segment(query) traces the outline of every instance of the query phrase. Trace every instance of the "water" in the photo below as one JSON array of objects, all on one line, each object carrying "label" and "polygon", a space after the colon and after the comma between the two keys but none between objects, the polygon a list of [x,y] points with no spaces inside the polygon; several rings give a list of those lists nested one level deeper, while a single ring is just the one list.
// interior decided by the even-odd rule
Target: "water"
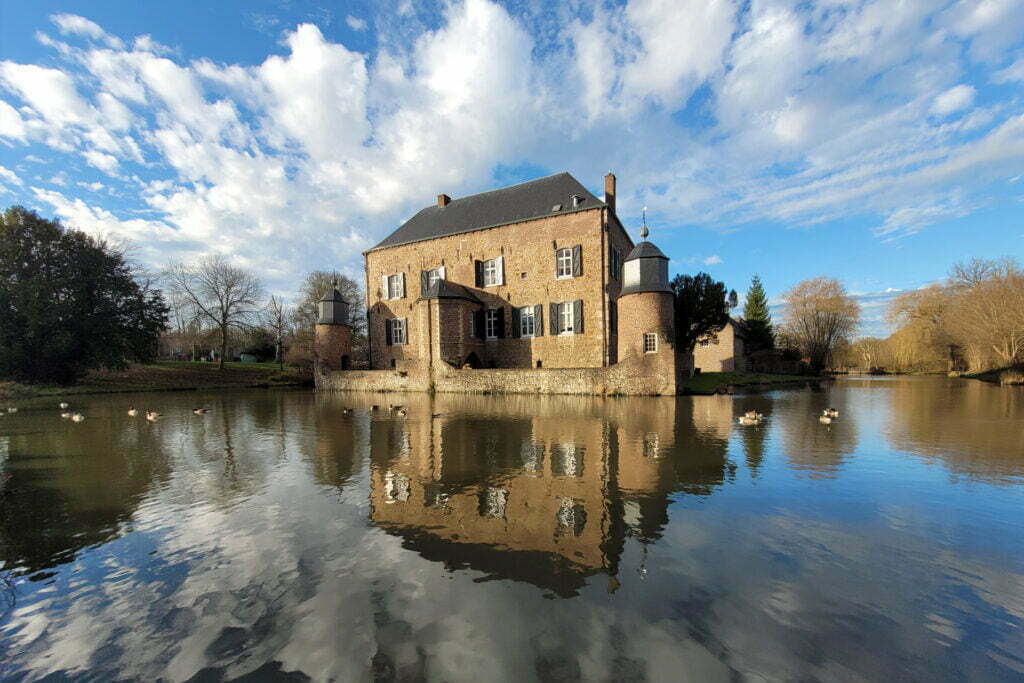
[{"label": "water", "polygon": [[[252,674],[255,679],[618,680],[1020,680],[1024,672],[1024,391],[947,378],[852,378],[821,391],[787,390],[750,396],[609,400],[561,397],[323,395],[305,392],[185,393],[80,397],[73,402],[88,418],[78,425],[61,419],[52,399],[35,401],[0,419],[0,471],[9,473],[0,519],[0,554],[9,584],[0,584],[0,679],[226,680]],[[125,414],[131,403],[166,414],[155,424]],[[767,415],[761,427],[740,427],[734,419],[748,409]],[[841,409],[842,418],[826,427],[815,418],[827,405]],[[387,402],[405,403],[408,416],[387,412]],[[198,404],[212,409],[202,417],[190,412]]]}]

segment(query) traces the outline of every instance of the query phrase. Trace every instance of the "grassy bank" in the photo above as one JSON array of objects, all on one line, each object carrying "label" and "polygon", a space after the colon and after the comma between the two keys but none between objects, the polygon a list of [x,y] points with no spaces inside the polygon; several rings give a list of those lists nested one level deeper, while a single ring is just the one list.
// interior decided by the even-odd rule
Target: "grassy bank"
[{"label": "grassy bank", "polygon": [[171,391],[250,388],[303,385],[313,383],[310,375],[288,367],[282,372],[275,363],[226,363],[223,370],[218,370],[216,363],[177,361],[162,361],[148,365],[133,365],[123,371],[92,371],[78,383],[70,386],[0,382],[0,399],[29,398],[36,396],[63,396],[75,394],[153,391]]},{"label": "grassy bank", "polygon": [[1009,367],[997,369],[979,373],[964,374],[960,376],[970,379],[976,379],[1002,385],[1024,385],[1024,366]]},{"label": "grassy bank", "polygon": [[792,384],[818,380],[820,378],[804,376],[749,373],[702,373],[686,380],[683,384],[683,393],[694,394],[713,394],[725,391],[731,386],[735,388]]}]

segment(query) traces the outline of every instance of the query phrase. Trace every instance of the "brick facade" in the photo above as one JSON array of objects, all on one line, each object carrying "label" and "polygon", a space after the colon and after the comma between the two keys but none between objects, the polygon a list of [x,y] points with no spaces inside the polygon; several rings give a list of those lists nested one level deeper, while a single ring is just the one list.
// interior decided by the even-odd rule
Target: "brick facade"
[{"label": "brick facade", "polygon": [[[398,369],[410,372],[423,371],[428,363],[429,336],[444,340],[438,357],[460,368],[472,351],[484,367],[515,368],[605,367],[616,360],[616,335],[609,330],[609,302],[616,300],[622,281],[613,277],[610,250],[615,248],[623,259],[631,247],[629,237],[604,206],[591,209],[366,252],[367,297],[372,369]],[[422,295],[421,272],[444,267],[446,280],[468,287],[482,304],[459,301],[428,304],[418,298]],[[582,301],[583,333],[551,335],[550,304]],[[512,330],[513,308],[541,305],[543,326],[533,338],[517,338]],[[502,309],[502,327],[498,338],[483,340],[470,335],[473,310]],[[503,285],[478,287],[475,262],[501,258],[503,263]],[[579,247],[581,274],[570,277],[556,277],[556,249]],[[405,319],[407,343],[388,345],[387,320]],[[404,278],[404,296],[388,299],[382,277],[397,274]]]},{"label": "brick facade", "polygon": [[314,350],[317,361],[322,363],[331,370],[347,370],[351,354],[352,326],[343,324],[316,324],[315,329],[315,335]]},{"label": "brick facade", "polygon": [[747,359],[742,334],[734,321],[730,321],[714,338],[706,337],[698,341],[693,352],[693,364],[703,372],[745,372],[747,368]]}]

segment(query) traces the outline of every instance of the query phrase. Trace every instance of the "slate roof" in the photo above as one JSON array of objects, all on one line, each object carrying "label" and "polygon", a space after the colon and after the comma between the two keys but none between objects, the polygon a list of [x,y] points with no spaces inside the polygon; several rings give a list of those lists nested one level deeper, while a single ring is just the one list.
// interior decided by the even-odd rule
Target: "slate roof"
[{"label": "slate roof", "polygon": [[328,301],[326,302],[334,301],[338,302],[347,303],[342,296],[339,290],[335,286],[331,291],[327,292],[324,296],[320,301]]},{"label": "slate roof", "polygon": [[659,248],[649,241],[642,241],[636,245],[626,258],[625,261],[629,261],[641,258],[657,258],[668,259]]},{"label": "slate roof", "polygon": [[[433,205],[421,210],[371,250],[395,246],[543,217],[572,213],[606,206],[568,173],[564,172],[528,182],[453,200],[444,208]],[[578,207],[573,207],[572,197],[575,193],[584,199]]]},{"label": "slate roof", "polygon": [[461,285],[443,279],[439,279],[432,284],[420,298],[423,299],[463,299],[471,302],[482,303],[469,289]]}]

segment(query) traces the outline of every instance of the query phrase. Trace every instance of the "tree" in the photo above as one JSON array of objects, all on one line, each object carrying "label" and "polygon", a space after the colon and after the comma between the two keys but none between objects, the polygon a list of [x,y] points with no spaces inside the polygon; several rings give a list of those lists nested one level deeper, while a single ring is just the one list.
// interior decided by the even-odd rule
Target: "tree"
[{"label": "tree", "polygon": [[122,250],[16,205],[0,214],[0,376],[22,381],[73,382],[90,369],[102,367],[120,370],[130,361],[149,362],[155,357],[158,339],[167,319],[167,307],[159,290],[140,285]]},{"label": "tree", "polygon": [[691,353],[699,339],[708,335],[714,335],[729,323],[729,312],[725,284],[714,280],[706,273],[701,272],[694,276],[678,274],[669,284],[674,294],[674,319],[677,351]]},{"label": "tree", "polygon": [[271,295],[263,314],[264,322],[272,334],[275,341],[275,356],[281,370],[283,370],[284,362],[283,341],[292,328],[291,320],[293,315],[291,308],[285,305],[282,299]]},{"label": "tree", "polygon": [[785,330],[788,336],[807,359],[813,372],[821,372],[828,364],[834,351],[851,340],[858,326],[860,313],[858,303],[848,295],[842,284],[837,280],[824,277],[819,277],[801,282],[784,294],[785,316]]},{"label": "tree", "polygon": [[747,292],[743,312],[744,324],[747,334],[747,340],[751,350],[772,349],[775,345],[775,337],[767,297],[760,278],[755,275]]},{"label": "tree", "polygon": [[344,275],[329,271],[316,270],[309,273],[301,285],[299,293],[300,301],[296,308],[294,318],[297,328],[296,332],[297,342],[306,345],[311,353],[315,325],[319,315],[319,301],[329,292],[336,282],[343,299],[349,304],[349,321],[352,326],[352,349],[354,358],[369,359],[369,350],[366,329],[366,318],[361,287],[356,281]]},{"label": "tree", "polygon": [[221,255],[202,258],[197,264],[178,263],[169,268],[165,275],[172,293],[185,299],[192,308],[197,316],[209,322],[219,333],[220,345],[219,369],[223,369],[230,331],[248,328],[257,318],[263,293],[262,284],[254,275],[229,263]]}]

